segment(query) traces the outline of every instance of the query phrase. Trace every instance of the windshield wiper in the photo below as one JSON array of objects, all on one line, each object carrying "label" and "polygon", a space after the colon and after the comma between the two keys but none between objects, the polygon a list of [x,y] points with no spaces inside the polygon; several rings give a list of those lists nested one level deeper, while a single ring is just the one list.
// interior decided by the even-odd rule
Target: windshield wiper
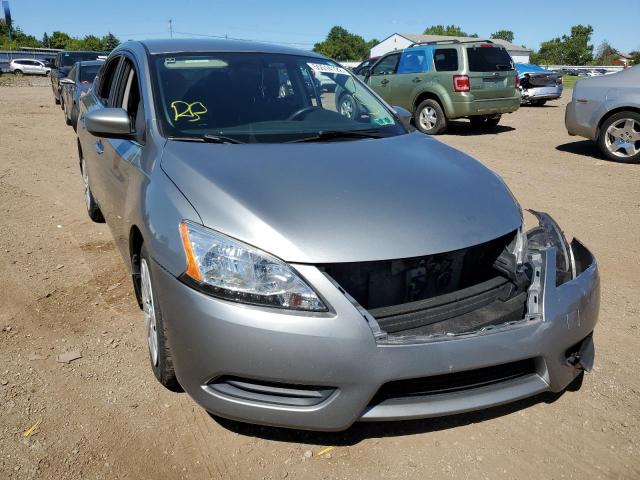
[{"label": "windshield wiper", "polygon": [[196,142],[212,143],[225,144],[240,144],[244,142],[230,137],[210,134],[206,134],[201,136],[189,136],[183,137],[175,136],[167,137],[171,140],[177,141]]},{"label": "windshield wiper", "polygon": [[363,129],[361,130],[348,130],[344,131],[332,130],[319,131],[315,135],[294,140],[285,143],[298,143],[320,141],[344,138],[382,138],[376,129]]}]

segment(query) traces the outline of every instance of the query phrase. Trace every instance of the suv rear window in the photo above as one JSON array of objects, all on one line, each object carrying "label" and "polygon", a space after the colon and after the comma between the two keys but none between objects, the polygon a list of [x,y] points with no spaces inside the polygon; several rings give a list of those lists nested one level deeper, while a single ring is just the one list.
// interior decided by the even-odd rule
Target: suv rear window
[{"label": "suv rear window", "polygon": [[458,54],[456,49],[448,49],[436,49],[434,56],[434,64],[437,71],[458,71]]},{"label": "suv rear window", "polygon": [[513,61],[508,53],[505,49],[497,47],[468,47],[467,52],[469,64],[469,70],[477,72],[489,72],[510,70],[514,69]]}]

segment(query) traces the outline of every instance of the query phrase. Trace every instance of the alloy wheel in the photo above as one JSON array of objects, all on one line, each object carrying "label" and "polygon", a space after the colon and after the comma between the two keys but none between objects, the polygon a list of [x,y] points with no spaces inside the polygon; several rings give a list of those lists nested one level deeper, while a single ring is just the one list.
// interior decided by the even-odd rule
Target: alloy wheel
[{"label": "alloy wheel", "polygon": [[340,103],[340,111],[339,113],[349,119],[353,119],[354,114],[354,110],[355,110],[353,101],[350,96],[345,96]]},{"label": "alloy wheel", "polygon": [[608,151],[613,155],[622,159],[628,158],[632,157],[640,152],[640,122],[634,119],[628,118],[623,118],[614,122],[607,128],[605,138],[605,145]]},{"label": "alloy wheel", "polygon": [[141,261],[141,288],[143,309],[149,350],[151,361],[154,366],[158,366],[158,357],[159,345],[155,310],[150,276],[147,261],[143,258]]},{"label": "alloy wheel", "polygon": [[431,130],[436,126],[437,122],[437,114],[436,110],[432,107],[428,106],[421,111],[419,117],[419,121],[421,126],[426,130]]}]

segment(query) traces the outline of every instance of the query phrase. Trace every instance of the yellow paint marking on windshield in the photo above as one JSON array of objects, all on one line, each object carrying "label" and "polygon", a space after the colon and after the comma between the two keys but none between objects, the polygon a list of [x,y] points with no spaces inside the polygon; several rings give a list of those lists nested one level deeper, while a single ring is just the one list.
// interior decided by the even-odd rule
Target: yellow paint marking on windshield
[{"label": "yellow paint marking on windshield", "polygon": [[208,112],[208,110],[203,103],[198,101],[190,103],[179,100],[172,101],[170,105],[174,113],[174,121],[177,121],[181,118],[185,118],[189,119],[189,122],[195,122],[200,120],[202,115]]}]

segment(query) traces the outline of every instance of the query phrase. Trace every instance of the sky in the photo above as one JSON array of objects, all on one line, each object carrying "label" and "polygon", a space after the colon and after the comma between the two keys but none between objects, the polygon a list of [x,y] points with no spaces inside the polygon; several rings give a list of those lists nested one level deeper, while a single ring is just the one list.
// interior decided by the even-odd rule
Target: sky
[{"label": "sky", "polygon": [[41,38],[45,31],[61,30],[76,36],[91,34],[102,36],[111,30],[120,40],[169,37],[169,18],[173,22],[174,37],[201,35],[222,36],[286,44],[310,50],[315,42],[322,41],[332,26],[340,25],[368,40],[372,38],[383,39],[393,33],[421,33],[428,26],[436,24],[457,24],[465,31],[485,37],[500,29],[512,30],[515,34],[515,43],[537,50],[541,42],[569,32],[572,24],[591,24],[594,28],[592,42],[596,47],[605,39],[622,52],[640,50],[640,0],[629,0],[610,9],[604,0],[537,0],[533,1],[483,0],[364,0],[359,1],[331,0],[314,1],[290,0],[102,0],[9,0],[14,24],[20,26],[25,32]]}]

